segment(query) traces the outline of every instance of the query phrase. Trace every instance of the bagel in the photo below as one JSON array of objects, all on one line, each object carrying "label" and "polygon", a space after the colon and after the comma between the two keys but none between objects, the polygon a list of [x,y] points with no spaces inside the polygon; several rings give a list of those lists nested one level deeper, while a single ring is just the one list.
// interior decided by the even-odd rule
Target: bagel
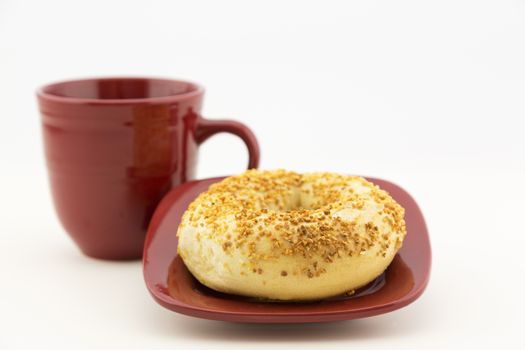
[{"label": "bagel", "polygon": [[406,233],[403,208],[392,199],[388,193],[361,177],[348,176],[331,173],[309,173],[303,174],[282,170],[269,171],[249,170],[242,174],[230,177],[212,185],[194,200],[183,215],[177,232],[178,240],[178,252],[190,272],[204,285],[220,292],[272,300],[304,301],[321,299],[346,293],[350,293],[374,280],[386,269],[401,246]]}]

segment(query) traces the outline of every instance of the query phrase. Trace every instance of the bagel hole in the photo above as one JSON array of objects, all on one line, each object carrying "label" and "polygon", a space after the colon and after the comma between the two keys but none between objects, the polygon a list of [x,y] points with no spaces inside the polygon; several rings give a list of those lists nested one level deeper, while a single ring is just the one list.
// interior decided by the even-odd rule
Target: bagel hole
[{"label": "bagel hole", "polygon": [[279,204],[271,205],[266,209],[275,211],[292,212],[304,210],[316,210],[321,208],[328,204],[316,197],[309,191],[302,189],[298,188],[293,190],[292,190],[288,197],[283,198],[283,203],[284,208],[280,209]]}]

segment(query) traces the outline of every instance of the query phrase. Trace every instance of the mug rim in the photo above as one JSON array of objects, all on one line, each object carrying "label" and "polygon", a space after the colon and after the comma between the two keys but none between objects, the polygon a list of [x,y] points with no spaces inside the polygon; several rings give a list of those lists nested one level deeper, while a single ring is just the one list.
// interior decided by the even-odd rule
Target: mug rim
[{"label": "mug rim", "polygon": [[[145,103],[165,103],[174,102],[204,94],[204,88],[199,84],[186,80],[155,77],[133,76],[104,76],[102,77],[94,77],[62,80],[46,84],[37,89],[36,93],[38,97],[43,99],[62,103],[79,104],[114,105],[134,104]],[[116,80],[125,81],[136,80],[153,81],[165,83],[173,83],[186,84],[191,86],[193,90],[185,92],[164,96],[115,99],[102,99],[98,98],[63,96],[51,93],[49,90],[60,85],[83,82],[107,81],[110,80]]]}]

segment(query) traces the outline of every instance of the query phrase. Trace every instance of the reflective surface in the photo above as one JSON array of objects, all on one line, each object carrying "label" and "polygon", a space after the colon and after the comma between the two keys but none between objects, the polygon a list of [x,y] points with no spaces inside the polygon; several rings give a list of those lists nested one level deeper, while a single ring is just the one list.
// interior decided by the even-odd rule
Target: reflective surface
[{"label": "reflective surface", "polygon": [[430,273],[431,255],[428,233],[422,214],[417,205],[407,192],[395,184],[379,179],[367,178],[389,192],[406,210],[407,235],[403,246],[387,270],[377,279],[351,296],[341,296],[316,302],[298,303],[264,301],[216,292],[200,284],[189,272],[176,252],[177,241],[176,233],[180,218],[190,202],[199,194],[221,178],[215,178],[188,182],[174,189],[163,199],[153,217],[146,240],[144,255],[144,276],[149,290],[157,302],[171,310],[193,316],[221,320],[240,322],[280,323],[297,322],[317,322],[353,319],[375,315],[391,311],[407,305],[419,297],[426,287]]}]

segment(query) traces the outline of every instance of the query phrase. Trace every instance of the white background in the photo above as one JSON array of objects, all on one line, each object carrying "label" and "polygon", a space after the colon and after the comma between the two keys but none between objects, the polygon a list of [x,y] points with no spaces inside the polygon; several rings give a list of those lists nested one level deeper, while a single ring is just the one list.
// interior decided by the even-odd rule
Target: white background
[{"label": "white background", "polygon": [[[369,348],[434,348],[450,347],[524,349],[525,277],[525,184],[525,3],[521,1],[275,1],[51,1],[0,0],[0,349],[59,348],[191,349],[198,347],[236,349],[298,346],[305,348],[365,346]],[[357,321],[308,325],[240,325],[189,318],[160,308],[150,297],[143,283],[140,262],[112,263],[92,260],[81,255],[58,223],[51,204],[42,152],[39,117],[34,96],[35,88],[50,81],[80,77],[109,75],[148,75],[191,79],[207,87],[204,114],[211,118],[228,117],[246,122],[257,134],[262,148],[262,168],[285,168],[300,171],[323,170],[383,177],[402,185],[417,199],[426,217],[433,245],[433,269],[430,284],[424,295],[412,305],[390,314]],[[246,153],[240,140],[225,134],[209,140],[200,152],[199,177],[237,173],[244,169]]]}]

